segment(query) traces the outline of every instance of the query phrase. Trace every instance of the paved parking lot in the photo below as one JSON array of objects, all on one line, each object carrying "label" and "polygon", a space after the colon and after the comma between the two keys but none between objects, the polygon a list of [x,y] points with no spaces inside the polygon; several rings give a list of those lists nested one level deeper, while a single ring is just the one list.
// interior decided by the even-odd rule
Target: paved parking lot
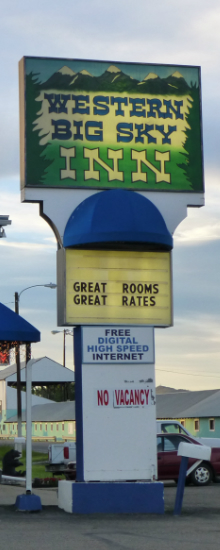
[{"label": "paved parking lot", "polygon": [[0,515],[1,547],[10,550],[61,550],[154,550],[213,550],[219,547],[220,533],[220,484],[214,484],[205,488],[186,487],[184,497],[182,515],[174,518],[173,513],[176,491],[175,485],[165,486],[165,512],[164,516],[148,515],[100,515],[82,516],[70,515],[57,508],[57,494],[55,489],[35,490],[41,497],[43,508],[43,512],[30,514],[15,511],[14,506],[15,499],[17,494],[22,494],[23,489],[18,487],[0,486]]}]

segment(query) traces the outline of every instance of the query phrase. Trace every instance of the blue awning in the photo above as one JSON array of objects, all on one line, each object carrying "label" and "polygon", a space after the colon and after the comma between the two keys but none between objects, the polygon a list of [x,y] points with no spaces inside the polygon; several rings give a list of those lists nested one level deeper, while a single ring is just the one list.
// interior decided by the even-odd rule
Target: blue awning
[{"label": "blue awning", "polygon": [[158,249],[167,250],[171,250],[173,246],[173,240],[171,235],[168,230],[164,220],[161,214],[155,205],[148,199],[133,191],[118,189],[99,192],[84,200],[72,213],[67,223],[64,234],[63,242],[64,248],[71,247],[93,245],[98,245],[110,243],[140,243],[150,247],[154,246]]},{"label": "blue awning", "polygon": [[0,342],[22,342],[24,343],[39,342],[41,338],[40,332],[32,325],[20,316],[4,305],[0,302]]}]

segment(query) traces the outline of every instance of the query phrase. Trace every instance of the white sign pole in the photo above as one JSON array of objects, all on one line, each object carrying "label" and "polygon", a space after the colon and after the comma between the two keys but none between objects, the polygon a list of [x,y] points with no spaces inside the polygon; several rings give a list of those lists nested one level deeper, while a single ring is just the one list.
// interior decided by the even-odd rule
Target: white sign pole
[{"label": "white sign pole", "polygon": [[33,360],[29,360],[26,364],[26,493],[29,494],[32,492],[32,428],[31,407],[32,395],[31,391],[32,387],[32,366]]},{"label": "white sign pole", "polygon": [[39,511],[42,509],[41,500],[39,496],[32,494],[32,420],[31,416],[32,380],[32,365],[34,362],[34,360],[27,360],[30,356],[30,345],[26,343],[26,494],[18,495],[15,504],[16,508],[20,511]]}]

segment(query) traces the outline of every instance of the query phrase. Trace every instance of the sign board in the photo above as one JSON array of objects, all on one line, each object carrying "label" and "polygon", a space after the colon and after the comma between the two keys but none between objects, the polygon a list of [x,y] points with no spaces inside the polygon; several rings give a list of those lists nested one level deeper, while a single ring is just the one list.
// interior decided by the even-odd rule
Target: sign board
[{"label": "sign board", "polygon": [[172,326],[171,256],[169,252],[105,251],[96,250],[61,249],[58,253],[58,325],[80,325],[129,324],[160,326]]},{"label": "sign board", "polygon": [[21,163],[21,187],[25,187],[98,189],[121,188],[145,191],[157,191],[203,193],[203,181],[200,94],[200,67],[142,64],[65,59],[36,58],[26,57],[20,61]]},{"label": "sign board", "polygon": [[89,481],[150,480],[156,477],[157,471],[156,426],[156,407],[154,362],[148,362],[150,357],[136,363],[117,361],[111,363],[87,362],[89,357],[88,347],[91,343],[95,344],[97,338],[105,338],[105,331],[109,331],[110,339],[112,330],[123,331],[129,330],[130,336],[123,336],[115,335],[114,338],[133,338],[142,345],[148,345],[151,357],[153,356],[154,342],[153,327],[120,326],[116,327],[109,325],[105,327],[76,327],[74,341],[75,351],[76,399],[77,442],[77,474],[80,480]]},{"label": "sign board", "polygon": [[118,363],[123,364],[154,363],[154,350],[153,327],[136,327],[120,326],[114,325],[114,327],[82,327],[83,339],[83,344],[82,357],[83,363],[98,364]]},{"label": "sign board", "polygon": [[84,481],[106,481],[143,479],[150,480],[157,473],[156,432],[156,410],[154,368],[154,364],[142,365],[105,365],[103,374],[103,365],[97,365],[82,364],[82,386],[83,396],[82,411]]}]

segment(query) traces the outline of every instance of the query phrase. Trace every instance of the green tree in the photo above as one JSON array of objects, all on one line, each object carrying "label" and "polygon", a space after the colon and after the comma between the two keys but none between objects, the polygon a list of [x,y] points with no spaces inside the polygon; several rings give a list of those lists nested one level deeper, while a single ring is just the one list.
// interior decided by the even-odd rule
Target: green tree
[{"label": "green tree", "polygon": [[49,399],[58,402],[69,400],[75,400],[75,384],[76,383],[72,382],[71,383],[55,384],[50,384],[46,386],[38,386],[33,388],[32,393],[35,395]]}]

